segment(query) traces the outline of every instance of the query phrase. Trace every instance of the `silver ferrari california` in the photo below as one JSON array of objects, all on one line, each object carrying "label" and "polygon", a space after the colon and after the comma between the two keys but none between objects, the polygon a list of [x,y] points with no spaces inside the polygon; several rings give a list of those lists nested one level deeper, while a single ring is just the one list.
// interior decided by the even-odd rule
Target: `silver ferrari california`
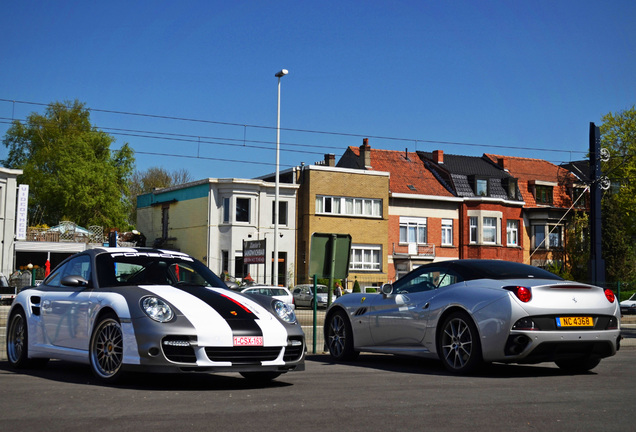
[{"label": "silver ferrari california", "polygon": [[352,360],[362,351],[439,358],[448,371],[460,374],[472,372],[482,364],[491,362],[526,363],[554,362],[561,368],[570,372],[584,372],[596,367],[601,359],[616,354],[620,344],[620,308],[613,292],[599,287],[565,280],[540,268],[518,263],[492,260],[453,260],[423,265],[391,284],[385,284],[379,294],[365,293],[347,294],[337,299],[327,311],[324,328],[325,342],[332,358],[339,361]]}]

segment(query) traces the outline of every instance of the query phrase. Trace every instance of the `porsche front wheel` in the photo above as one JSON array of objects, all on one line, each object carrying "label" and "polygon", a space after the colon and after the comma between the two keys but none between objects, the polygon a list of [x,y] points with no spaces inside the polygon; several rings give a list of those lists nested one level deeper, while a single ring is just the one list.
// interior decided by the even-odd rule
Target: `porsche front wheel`
[{"label": "porsche front wheel", "polygon": [[123,357],[123,335],[120,323],[115,314],[106,314],[100,318],[93,331],[91,338],[89,353],[91,369],[96,377],[105,382],[111,383],[120,379],[123,373],[122,369]]}]

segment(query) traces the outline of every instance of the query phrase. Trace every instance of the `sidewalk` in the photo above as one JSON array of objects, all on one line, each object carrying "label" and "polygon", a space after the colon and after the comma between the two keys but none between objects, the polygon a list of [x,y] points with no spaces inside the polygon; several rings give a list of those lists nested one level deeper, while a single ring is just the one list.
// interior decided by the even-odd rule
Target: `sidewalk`
[{"label": "sidewalk", "polygon": [[[8,312],[10,308],[9,306],[0,306],[0,361],[7,361],[6,352],[6,325]],[[636,329],[636,315],[632,315],[630,316],[624,316],[621,321],[621,327],[628,329]],[[632,346],[636,346],[636,338],[626,338],[621,341],[621,347]],[[306,336],[310,338],[310,336],[306,331]]]}]

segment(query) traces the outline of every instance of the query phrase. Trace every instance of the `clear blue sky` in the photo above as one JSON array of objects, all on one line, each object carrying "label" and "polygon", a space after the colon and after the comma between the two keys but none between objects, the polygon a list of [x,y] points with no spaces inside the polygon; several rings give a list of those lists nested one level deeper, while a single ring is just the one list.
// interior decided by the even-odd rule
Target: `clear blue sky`
[{"label": "clear blue sky", "polygon": [[[55,101],[80,100],[93,110],[92,123],[116,137],[115,149],[127,141],[135,151],[138,170],[158,165],[170,170],[186,168],[195,179],[210,177],[254,177],[274,172],[277,71],[286,67],[290,74],[282,79],[281,131],[281,168],[322,160],[324,152],[342,155],[348,145],[360,146],[363,137],[370,137],[371,147],[400,150],[442,150],[451,154],[480,155],[484,152],[542,158],[557,163],[586,157],[589,122],[600,124],[602,115],[630,108],[636,103],[636,1],[539,0],[525,1],[137,1],[4,1],[0,8],[0,99],[45,104]],[[44,112],[44,106],[0,101],[0,136],[4,136],[10,119],[24,119],[32,111]],[[6,157],[6,147],[0,147],[0,158]]]}]

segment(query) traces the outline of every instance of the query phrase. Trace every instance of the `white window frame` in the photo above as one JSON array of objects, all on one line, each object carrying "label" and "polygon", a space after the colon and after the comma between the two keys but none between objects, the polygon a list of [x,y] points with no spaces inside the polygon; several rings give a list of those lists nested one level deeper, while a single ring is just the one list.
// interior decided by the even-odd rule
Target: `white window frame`
[{"label": "white window frame", "polygon": [[442,225],[441,230],[442,238],[441,242],[442,246],[453,246],[453,219],[442,219]]},{"label": "white window frame", "polygon": [[[236,197],[235,200],[235,212],[234,210],[235,223],[240,224],[250,224],[252,220],[252,209],[253,205],[252,200],[250,197]],[[244,220],[239,221],[237,217],[238,207],[239,200],[245,200],[248,202],[247,215],[247,221],[242,221]]]},{"label": "white window frame", "polygon": [[[497,217],[485,216],[482,219],[482,236],[483,244],[497,244]],[[486,240],[487,237],[491,237],[490,232],[492,232],[493,241]],[[486,224],[486,221],[491,221],[495,223],[492,225]],[[489,233],[487,236],[487,232]]]},{"label": "white window frame", "polygon": [[[408,244],[412,243],[419,244],[427,244],[428,239],[427,224],[427,218],[414,218],[400,217],[399,230],[399,244]],[[411,241],[411,233],[413,229],[415,233],[415,241]],[[403,237],[404,228],[405,230],[406,237]],[[423,241],[420,241],[423,233]]]},{"label": "white window frame", "polygon": [[343,197],[320,195],[316,195],[315,209],[316,214],[335,215],[372,218],[382,218],[382,199],[347,197]]},{"label": "white window frame", "polygon": [[349,270],[354,271],[375,271],[377,272],[382,270],[382,245],[374,245],[356,244],[351,246],[351,253]]},{"label": "white window frame", "polygon": [[477,244],[478,242],[478,228],[479,218],[476,216],[470,216],[469,219],[469,243],[472,244]]},{"label": "white window frame", "polygon": [[511,246],[515,247],[519,246],[519,220],[515,220],[509,219],[507,222],[507,246]]}]

